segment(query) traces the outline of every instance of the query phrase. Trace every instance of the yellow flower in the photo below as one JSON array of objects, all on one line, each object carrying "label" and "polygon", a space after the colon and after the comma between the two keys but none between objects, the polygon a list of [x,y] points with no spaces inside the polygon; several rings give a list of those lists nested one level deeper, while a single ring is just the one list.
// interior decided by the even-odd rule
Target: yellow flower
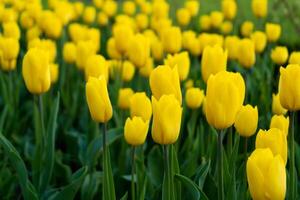
[{"label": "yellow flower", "polygon": [[94,3],[95,7],[99,9],[102,8],[103,4],[104,4],[104,0],[93,0],[93,5]]},{"label": "yellow flower", "polygon": [[280,102],[283,108],[287,109],[290,111],[295,111],[300,110],[300,65],[294,64],[290,64],[285,68],[281,67],[280,70],[279,88],[279,92]]},{"label": "yellow flower", "polygon": [[62,27],[63,25],[60,19],[51,11],[43,11],[39,18],[39,19],[38,23],[40,27],[45,33],[47,37],[54,39],[58,39],[61,35],[62,31]]},{"label": "yellow flower", "polygon": [[259,18],[263,18],[266,17],[268,9],[268,0],[252,0],[252,11],[255,16]]},{"label": "yellow flower", "polygon": [[18,24],[15,22],[9,22],[4,24],[3,25],[3,33],[4,37],[8,37],[17,39],[18,41],[20,38],[20,30]]},{"label": "yellow flower", "polygon": [[241,40],[240,39],[238,50],[238,60],[240,64],[244,67],[248,69],[253,67],[255,63],[256,58],[255,53],[255,48],[254,43],[251,39],[245,38]]},{"label": "yellow flower", "polygon": [[180,81],[178,73],[177,67],[171,68],[172,67],[165,65],[164,65],[156,67],[151,73],[150,78],[150,86],[152,93],[152,94],[155,98],[159,100],[163,95],[166,95],[173,94],[180,104],[181,106],[182,101],[182,97],[180,85]]},{"label": "yellow flower", "polygon": [[77,43],[76,54],[76,67],[77,65],[78,69],[83,70],[88,57],[96,53],[94,49],[93,43],[90,41],[80,41]]},{"label": "yellow flower", "polygon": [[265,30],[267,37],[268,41],[271,42],[275,42],[280,38],[281,32],[281,26],[278,24],[270,23],[266,23]]},{"label": "yellow flower", "polygon": [[221,32],[225,35],[228,34],[232,31],[233,27],[233,26],[232,22],[228,21],[224,21],[221,25],[220,30],[221,28]]},{"label": "yellow flower", "polygon": [[31,40],[28,44],[28,49],[33,48],[38,48],[43,50],[47,52],[49,57],[49,63],[51,63],[55,62],[57,52],[56,51],[56,43],[54,41],[47,39],[41,39],[37,38],[33,40]]},{"label": "yellow flower", "polygon": [[26,38],[27,42],[31,42],[29,41],[39,38],[41,34],[42,33],[40,28],[38,26],[34,26],[30,28],[29,28],[26,33]]},{"label": "yellow flower", "polygon": [[218,34],[201,33],[198,38],[200,43],[201,51],[202,52],[206,46],[212,46],[212,47],[216,45],[220,46],[221,47],[223,46],[224,40],[223,36]]},{"label": "yellow flower", "polygon": [[158,40],[153,41],[151,45],[151,53],[155,61],[161,61],[163,58],[163,45],[161,41],[157,39]]},{"label": "yellow flower", "polygon": [[153,70],[154,69],[153,58],[149,57],[147,60],[146,65],[143,67],[139,69],[139,72],[141,76],[146,77],[148,78]]},{"label": "yellow flower", "polygon": [[239,43],[240,39],[236,36],[226,36],[224,43],[224,48],[227,50],[228,54],[228,58],[232,60],[234,60],[238,58],[239,50],[238,51],[239,45]]},{"label": "yellow flower", "polygon": [[92,119],[97,122],[105,123],[109,121],[112,117],[113,112],[112,111],[112,106],[109,97],[107,89],[106,80],[104,76],[100,76],[99,79],[94,77],[89,77],[88,81],[86,84],[86,96],[87,102]]},{"label": "yellow flower", "polygon": [[225,18],[225,19],[229,19],[230,20],[234,19],[236,15],[237,7],[236,2],[233,0],[223,0],[222,3],[222,11]]},{"label": "yellow flower", "polygon": [[132,89],[130,88],[122,88],[119,90],[118,97],[118,107],[122,109],[129,109],[130,105],[130,99],[133,95],[134,93]]},{"label": "yellow flower", "polygon": [[94,51],[97,52],[100,48],[100,42],[101,42],[100,40],[101,34],[99,29],[93,28],[89,28],[89,30],[88,28],[85,36],[85,40],[90,40],[93,44]]},{"label": "yellow flower", "polygon": [[289,59],[289,64],[299,64],[300,66],[300,51],[295,51],[291,53]]},{"label": "yellow flower", "polygon": [[181,32],[179,27],[168,27],[163,30],[161,40],[162,38],[162,44],[165,52],[170,53],[176,53],[180,51],[182,44],[182,39]]},{"label": "yellow flower", "polygon": [[194,31],[190,30],[186,31],[185,30],[182,34],[182,48],[185,49],[189,49],[192,45],[193,39],[196,38],[196,33]]},{"label": "yellow flower", "polygon": [[76,58],[76,45],[74,43],[70,42],[66,42],[63,47],[63,58],[65,62],[70,64],[75,62]]},{"label": "yellow flower", "polygon": [[202,15],[199,19],[200,26],[203,31],[206,31],[210,29],[211,27],[211,20],[210,16],[206,15]]},{"label": "yellow flower", "polygon": [[109,19],[107,15],[103,12],[99,12],[97,16],[97,21],[100,26],[104,26],[108,25]]},{"label": "yellow flower", "polygon": [[178,138],[180,132],[181,122],[182,109],[179,102],[174,95],[164,95],[158,100],[154,97],[152,97],[153,116],[152,131],[152,137],[155,142],[159,144],[172,144],[176,142]]},{"label": "yellow flower", "polygon": [[244,137],[249,137],[255,134],[257,128],[258,120],[258,110],[256,106],[254,108],[250,105],[249,104],[247,105],[242,107],[238,113],[237,114],[235,121],[234,126],[239,134]]},{"label": "yellow flower", "polygon": [[224,17],[222,12],[218,11],[213,11],[212,13],[211,11],[210,18],[210,19],[212,27],[216,28],[220,27],[223,21],[223,19]]},{"label": "yellow flower", "polygon": [[164,60],[164,64],[169,66],[172,68],[174,68],[176,65],[178,70],[180,80],[182,81],[186,79],[189,73],[190,65],[190,61],[188,53],[185,51],[180,53],[172,55],[168,54],[166,59]]},{"label": "yellow flower", "polygon": [[273,97],[272,100],[272,110],[273,114],[280,115],[285,115],[287,113],[287,109],[283,108],[280,102],[279,94],[273,94],[272,97]]},{"label": "yellow flower", "polygon": [[289,128],[289,117],[285,118],[284,115],[274,115],[271,119],[270,128],[277,128],[281,130],[286,136],[288,136]]},{"label": "yellow flower", "polygon": [[75,19],[79,18],[82,14],[84,7],[83,2],[77,1],[73,3],[73,8],[75,13],[74,14],[75,16],[74,17]]},{"label": "yellow flower", "polygon": [[185,83],[185,89],[187,90],[194,87],[194,81],[192,79],[188,79]]},{"label": "yellow flower", "polygon": [[143,30],[147,28],[149,23],[149,20],[147,15],[145,14],[137,14],[135,18],[136,23],[139,30]]},{"label": "yellow flower", "polygon": [[116,47],[116,43],[115,38],[111,37],[111,39],[110,37],[107,43],[107,52],[109,57],[113,59],[117,59],[117,60],[121,59],[122,55],[120,53],[117,49]]},{"label": "yellow flower", "polygon": [[266,34],[264,32],[260,31],[255,31],[255,32],[251,34],[251,40],[254,42],[255,50],[258,54],[259,53],[263,52],[266,46],[267,40]]},{"label": "yellow flower", "polygon": [[196,109],[200,107],[203,101],[204,97],[204,91],[199,88],[190,87],[186,92],[185,99],[188,107],[192,109]]},{"label": "yellow flower", "polygon": [[132,15],[134,15],[136,11],[136,7],[134,2],[130,0],[126,0],[125,2],[124,0],[122,7],[123,5],[123,13],[124,13],[131,16]]},{"label": "yellow flower", "polygon": [[12,8],[6,8],[1,11],[2,12],[1,15],[1,20],[3,24],[5,23],[12,22],[16,22],[18,18],[18,14],[17,11],[16,11]]},{"label": "yellow flower", "polygon": [[177,22],[180,23],[178,24],[182,26],[186,26],[190,23],[191,17],[191,15],[188,9],[186,8],[181,8],[177,10],[176,12],[176,16]]},{"label": "yellow flower", "polygon": [[256,149],[259,148],[268,148],[272,151],[273,155],[280,155],[286,165],[287,159],[287,139],[286,134],[281,130],[276,128],[272,128],[267,131],[261,130],[257,133],[255,144]]},{"label": "yellow flower", "polygon": [[193,17],[197,16],[197,15],[199,11],[200,4],[198,0],[188,0],[186,1],[185,2],[184,7],[189,11],[191,16]]},{"label": "yellow flower", "polygon": [[109,76],[109,72],[107,63],[104,57],[100,55],[92,55],[88,57],[86,62],[85,63],[84,71],[85,73],[85,79],[88,80],[90,76],[97,78],[102,75],[104,76],[107,82],[108,82]]},{"label": "yellow flower", "polygon": [[215,74],[216,74],[221,71],[226,71],[227,63],[227,50],[224,51],[223,48],[217,45],[216,45],[212,47],[210,46],[206,46],[204,49],[201,62],[201,72],[202,78],[206,84],[207,80],[208,81],[210,75]]},{"label": "yellow flower", "polygon": [[133,94],[130,99],[130,116],[132,117],[136,116],[141,117],[144,121],[148,121],[150,120],[152,115],[152,111],[151,102],[149,98],[147,97],[145,92],[138,92],[134,94]]},{"label": "yellow flower", "polygon": [[21,13],[20,20],[21,27],[26,29],[31,28],[34,24],[35,23],[33,18],[30,15],[28,11],[24,11]]},{"label": "yellow flower", "polygon": [[145,66],[147,60],[150,55],[150,42],[148,39],[148,38],[141,34],[136,34],[135,36],[131,38],[131,41],[128,50],[128,56],[130,61],[136,66],[140,68]]},{"label": "yellow flower", "polygon": [[279,65],[282,65],[286,63],[289,55],[288,56],[288,51],[287,47],[283,46],[276,46],[273,50],[272,48],[271,54],[271,58],[273,62]]},{"label": "yellow flower", "polygon": [[207,84],[206,97],[206,106],[205,104],[206,109],[205,111],[207,120],[210,125],[217,129],[225,129],[233,125],[235,121],[237,114],[241,107],[242,107],[245,95],[245,84],[242,76],[238,73],[229,72],[225,71],[221,71],[215,75],[211,75],[208,80]]},{"label": "yellow flower", "polygon": [[144,2],[140,4],[140,8],[142,13],[145,14],[150,14],[152,11],[152,4],[149,2],[144,1]]},{"label": "yellow flower", "polygon": [[169,9],[169,4],[167,2],[163,1],[154,1],[152,5],[152,14],[153,18],[158,18],[156,19],[162,18],[166,18],[168,17]]},{"label": "yellow flower", "polygon": [[286,175],[285,166],[282,158],[278,155],[273,156],[271,150],[267,148],[262,149],[256,149],[250,156],[247,161],[246,169],[247,173],[247,178],[249,186],[250,193],[253,199],[258,200],[264,200],[269,199],[276,200],[281,200],[285,199],[286,187]]},{"label": "yellow flower", "polygon": [[113,28],[113,37],[115,38],[115,42],[116,48],[120,53],[124,54],[128,49],[129,48],[132,37],[134,36],[133,31],[128,25],[118,24],[120,25],[115,25]]},{"label": "yellow flower", "polygon": [[28,51],[25,55],[23,60],[22,69],[22,73],[25,84],[30,93],[35,94],[39,94],[47,92],[50,88],[51,82],[50,72],[50,68],[48,54],[46,51],[36,48],[32,48],[28,50]]},{"label": "yellow flower", "polygon": [[125,123],[124,130],[124,136],[127,143],[131,145],[136,146],[143,144],[145,142],[148,131],[149,125],[149,121],[142,121],[144,120],[140,117],[133,116],[135,117],[131,118],[128,117]]},{"label": "yellow flower", "polygon": [[59,69],[57,64],[51,63],[50,66],[50,73],[51,83],[53,84],[57,82],[59,74]]},{"label": "yellow flower", "polygon": [[88,6],[84,9],[83,14],[83,21],[88,24],[92,24],[95,20],[96,16],[96,12],[95,7],[91,6]]},{"label": "yellow flower", "polygon": [[252,34],[254,27],[254,26],[253,22],[249,21],[244,21],[242,24],[241,29],[241,33],[243,37],[250,37],[251,33]]},{"label": "yellow flower", "polygon": [[20,49],[18,40],[14,38],[10,38],[2,37],[0,35],[0,52],[2,52],[1,57],[2,59],[7,60],[13,60],[17,59],[19,53],[19,49]]},{"label": "yellow flower", "polygon": [[116,14],[117,10],[117,2],[112,0],[106,0],[102,8],[105,13],[110,17],[114,16]]},{"label": "yellow flower", "polygon": [[129,61],[124,61],[122,65],[122,80],[126,82],[127,82],[131,81],[133,77],[135,72],[135,68],[133,64],[134,63],[132,63]]}]

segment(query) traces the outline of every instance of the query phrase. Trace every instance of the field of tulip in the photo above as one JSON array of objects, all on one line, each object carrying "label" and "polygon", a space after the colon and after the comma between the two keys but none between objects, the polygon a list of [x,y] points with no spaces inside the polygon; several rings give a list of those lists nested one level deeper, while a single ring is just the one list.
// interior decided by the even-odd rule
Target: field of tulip
[{"label": "field of tulip", "polygon": [[300,103],[300,0],[294,0],[82,0],[0,0],[0,200],[70,200],[74,199],[133,200],[249,200],[295,200],[300,198],[300,123],[299,115]]}]

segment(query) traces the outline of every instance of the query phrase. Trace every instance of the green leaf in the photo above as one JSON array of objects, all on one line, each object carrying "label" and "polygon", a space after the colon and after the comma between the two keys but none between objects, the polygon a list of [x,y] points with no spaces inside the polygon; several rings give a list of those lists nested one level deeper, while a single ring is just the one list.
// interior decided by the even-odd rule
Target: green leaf
[{"label": "green leaf", "polygon": [[54,102],[54,108],[51,113],[48,127],[47,131],[46,140],[47,141],[46,146],[44,153],[45,153],[44,158],[45,167],[43,169],[41,173],[40,186],[40,192],[44,192],[48,185],[51,179],[52,175],[55,158],[55,135],[57,124],[57,118],[59,109],[60,99],[60,94],[58,93],[56,98]]},{"label": "green leaf", "polygon": [[210,162],[211,164],[210,160],[208,161],[204,161],[200,166],[197,171],[195,180],[198,182],[198,186],[202,189],[206,179],[206,177],[210,169]]},{"label": "green leaf", "polygon": [[175,174],[179,174],[180,172],[179,163],[177,158],[177,154],[175,149],[173,145],[170,146],[170,150],[171,168],[171,173],[172,177],[171,178],[172,183],[171,187],[174,188],[174,194],[176,199],[181,199],[181,185],[179,181],[175,180],[174,179]]},{"label": "green leaf", "polygon": [[110,158],[110,154],[108,146],[106,146],[106,148],[103,153],[103,158],[104,156],[103,163],[103,171],[104,181],[102,187],[103,185],[103,199],[111,200],[115,200],[116,199],[115,192],[114,182],[113,175],[112,171]]},{"label": "green leaf", "polygon": [[202,190],[191,180],[187,177],[179,174],[175,174],[175,178],[180,181],[185,188],[185,194],[187,194],[191,195],[191,198],[189,199],[195,199],[208,200],[208,198]]},{"label": "green leaf", "polygon": [[9,141],[0,133],[0,144],[4,149],[14,169],[16,170],[18,179],[20,183],[23,196],[25,200],[38,200],[38,196],[37,195],[36,190],[28,178],[28,175],[26,167],[18,152],[17,151]]},{"label": "green leaf", "polygon": [[87,167],[82,167],[72,175],[72,179],[70,184],[66,186],[61,188],[59,192],[56,192],[49,197],[48,200],[63,200],[74,199],[74,198],[86,175],[87,171]]},{"label": "green leaf", "polygon": [[103,179],[103,172],[95,171],[96,172],[91,172],[88,174],[87,175],[84,180],[81,189],[81,199],[90,200],[94,199],[94,197],[98,191],[98,190],[100,187],[99,186]]},{"label": "green leaf", "polygon": [[1,114],[0,119],[0,132],[4,131],[3,130],[4,124],[8,111],[8,108],[9,107],[5,106]]},{"label": "green leaf", "polygon": [[127,200],[128,198],[128,192],[126,192],[122,197],[120,200]]}]

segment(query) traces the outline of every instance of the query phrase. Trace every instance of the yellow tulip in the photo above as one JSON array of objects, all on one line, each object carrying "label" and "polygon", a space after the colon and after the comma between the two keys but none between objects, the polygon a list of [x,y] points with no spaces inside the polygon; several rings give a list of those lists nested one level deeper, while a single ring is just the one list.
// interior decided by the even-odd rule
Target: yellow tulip
[{"label": "yellow tulip", "polygon": [[153,116],[152,131],[152,137],[155,142],[159,144],[172,144],[176,142],[178,138],[180,132],[181,122],[182,109],[179,102],[174,95],[164,95],[158,100],[154,97],[152,97]]},{"label": "yellow tulip", "polygon": [[255,150],[250,156],[247,161],[246,168],[247,174],[247,178],[249,186],[250,193],[253,199],[258,200],[265,200],[270,199],[275,200],[281,200],[285,199],[286,187],[286,175],[285,166],[282,158],[278,155],[273,156],[271,150],[267,148],[261,149],[261,148]]},{"label": "yellow tulip", "polygon": [[185,49],[189,49],[192,44],[194,38],[196,38],[196,33],[194,31],[190,30],[186,31],[185,30],[182,34],[182,48]]},{"label": "yellow tulip", "polygon": [[256,58],[255,51],[255,46],[254,42],[251,39],[245,38],[241,40],[240,39],[238,50],[238,60],[240,64],[244,67],[248,69],[253,67],[255,63]]},{"label": "yellow tulip", "polygon": [[20,30],[18,24],[15,22],[7,22],[9,23],[4,23],[3,26],[3,33],[4,37],[8,37],[13,38],[17,40],[21,39],[20,38]]},{"label": "yellow tulip", "polygon": [[96,53],[92,41],[80,41],[77,43],[76,54],[76,65],[80,70],[84,70],[85,65],[88,57]]},{"label": "yellow tulip", "polygon": [[192,79],[188,79],[185,83],[185,89],[188,90],[189,88],[193,88],[194,86],[194,81]]},{"label": "yellow tulip", "polygon": [[199,11],[200,4],[198,0],[188,0],[186,1],[185,2],[184,7],[189,11],[191,16],[193,17],[197,16],[197,15]]},{"label": "yellow tulip", "polygon": [[142,145],[145,142],[148,131],[149,125],[149,121],[142,121],[144,120],[140,117],[133,116],[135,117],[131,118],[128,117],[125,123],[124,130],[124,136],[127,143],[134,146]]},{"label": "yellow tulip", "polygon": [[145,14],[137,14],[135,18],[136,23],[139,30],[143,30],[147,28],[149,23],[149,20],[147,15]]},{"label": "yellow tulip", "polygon": [[140,68],[145,66],[147,60],[150,55],[150,42],[148,39],[148,38],[141,34],[137,34],[131,38],[131,41],[128,50],[128,56],[130,61],[136,66]]},{"label": "yellow tulip", "polygon": [[220,27],[223,21],[223,19],[224,17],[222,12],[217,11],[213,11],[212,13],[211,11],[210,18],[210,19],[212,27],[216,28]]},{"label": "yellow tulip", "polygon": [[116,14],[117,10],[117,2],[112,0],[106,0],[102,8],[105,13],[110,17],[114,16]]},{"label": "yellow tulip", "polygon": [[180,53],[172,55],[168,54],[166,59],[164,60],[164,64],[169,66],[172,68],[174,68],[176,65],[178,70],[180,80],[182,81],[186,79],[189,73],[190,65],[190,61],[188,53],[185,51]]},{"label": "yellow tulip", "polygon": [[255,32],[251,34],[251,40],[254,42],[255,50],[258,54],[259,53],[263,52],[266,46],[267,40],[266,34],[264,32],[260,31],[255,31]]},{"label": "yellow tulip", "polygon": [[133,77],[135,72],[135,68],[133,64],[134,63],[132,63],[129,61],[124,61],[122,65],[122,80],[126,82],[127,82],[131,81]]},{"label": "yellow tulip", "polygon": [[22,28],[26,29],[31,28],[34,24],[34,20],[30,15],[28,12],[29,11],[24,11],[21,13],[20,20],[20,24]]},{"label": "yellow tulip", "polygon": [[72,41],[77,44],[80,41],[85,40],[87,29],[87,27],[83,25],[77,23],[73,23],[69,25],[68,29],[68,33]]},{"label": "yellow tulip", "polygon": [[153,41],[151,45],[151,53],[155,61],[161,61],[163,58],[163,45],[161,41],[157,39],[158,40]]},{"label": "yellow tulip", "polygon": [[200,107],[203,101],[204,97],[204,91],[199,88],[190,87],[186,92],[185,99],[188,107],[192,109],[196,109]]},{"label": "yellow tulip", "polygon": [[228,53],[228,57],[231,61],[232,60],[238,59],[239,49],[238,50],[239,46],[239,43],[240,39],[236,36],[226,36],[224,43],[224,47],[227,51]]},{"label": "yellow tulip", "polygon": [[57,82],[59,74],[59,69],[57,64],[51,63],[50,66],[50,73],[51,83],[53,84]]},{"label": "yellow tulip", "polygon": [[129,48],[132,37],[134,36],[133,31],[128,25],[124,25],[120,24],[119,25],[115,25],[113,28],[113,37],[115,38],[115,42],[116,48],[121,54],[124,54],[128,49]]},{"label": "yellow tulip", "polygon": [[95,7],[91,6],[88,6],[84,9],[83,14],[83,21],[88,24],[92,24],[95,20],[96,16],[96,11]]},{"label": "yellow tulip", "polygon": [[66,42],[63,47],[63,58],[65,62],[70,64],[75,62],[76,58],[76,45],[74,43],[70,42]]},{"label": "yellow tulip", "polygon": [[75,19],[75,13],[72,4],[66,1],[62,1],[58,3],[57,4],[54,8],[53,7],[55,13],[61,21],[62,22],[64,26],[68,24],[69,24],[70,21]]},{"label": "yellow tulip", "polygon": [[50,88],[51,83],[50,70],[50,66],[48,54],[46,51],[36,48],[32,48],[28,50],[28,51],[25,55],[23,60],[22,69],[22,73],[25,84],[30,93],[35,94],[39,94],[47,92]]},{"label": "yellow tulip", "polygon": [[90,40],[93,44],[94,52],[95,52],[99,51],[100,47],[101,40],[100,42],[101,35],[100,30],[95,28],[90,28],[86,30],[85,40]]},{"label": "yellow tulip", "polygon": [[140,4],[140,8],[142,13],[144,14],[148,14],[147,15],[151,13],[152,11],[152,4],[149,2],[144,1],[144,2]]},{"label": "yellow tulip", "polygon": [[201,71],[202,79],[203,79],[206,84],[208,80],[210,75],[212,75],[216,74],[221,71],[226,71],[227,63],[227,50],[224,51],[222,47],[217,45],[216,45],[212,47],[210,46],[206,46],[204,49],[201,62]]},{"label": "yellow tulip", "polygon": [[16,22],[18,18],[18,13],[12,8],[4,8],[6,9],[2,9],[4,10],[0,12],[2,12],[1,15],[1,20],[3,24],[5,23],[12,22]]},{"label": "yellow tulip", "polygon": [[88,57],[86,62],[85,63],[84,71],[85,73],[85,79],[88,80],[90,76],[93,77],[97,78],[102,75],[104,76],[107,82],[108,82],[109,76],[109,72],[107,63],[104,57],[100,55],[92,55]]},{"label": "yellow tulip", "polygon": [[41,29],[45,32],[46,36],[53,39],[57,39],[61,36],[62,30],[63,25],[60,19],[51,11],[43,11],[39,18],[38,23]]},{"label": "yellow tulip", "polygon": [[207,120],[210,125],[219,130],[228,128],[234,124],[237,114],[241,107],[242,107],[245,95],[245,84],[242,76],[238,73],[229,72],[225,71],[221,71],[215,75],[211,75],[208,80],[207,84],[206,97],[206,109],[205,111]]},{"label": "yellow tulip", "polygon": [[153,70],[154,69],[153,58],[149,57],[147,60],[146,65],[143,67],[139,69],[139,72],[141,76],[148,78]]},{"label": "yellow tulip", "polygon": [[287,47],[283,46],[276,46],[273,50],[272,48],[271,54],[271,58],[273,62],[279,65],[282,65],[286,63],[289,55],[288,52],[288,51]]},{"label": "yellow tulip", "polygon": [[220,29],[223,34],[226,35],[232,32],[233,26],[232,22],[228,21],[224,21],[221,25]]},{"label": "yellow tulip", "polygon": [[177,22],[178,22],[180,26],[186,26],[190,23],[191,17],[191,15],[188,9],[186,8],[181,8],[176,11],[176,16]]},{"label": "yellow tulip", "polygon": [[244,21],[241,27],[241,33],[243,37],[250,37],[251,33],[252,34],[254,27],[254,26],[253,22],[249,21],[245,21],[245,23]]},{"label": "yellow tulip", "polygon": [[1,37],[0,35],[0,65],[2,70],[6,71],[10,71],[15,69],[16,67],[16,60],[18,56],[20,47],[19,48],[19,43],[17,39],[13,38],[9,38]]},{"label": "yellow tulip", "polygon": [[287,113],[287,109],[283,108],[280,102],[280,100],[279,93],[277,94],[273,94],[272,97],[272,110],[273,114],[280,115],[285,115]]},{"label": "yellow tulip", "polygon": [[163,30],[161,40],[162,40],[162,44],[165,52],[170,53],[175,53],[179,52],[182,46],[182,39],[181,32],[179,28],[180,27],[168,27]]},{"label": "yellow tulip", "polygon": [[130,105],[130,99],[133,95],[134,93],[132,89],[130,88],[122,88],[119,90],[118,97],[118,107],[122,109],[129,109]]},{"label": "yellow tulip", "polygon": [[82,13],[84,8],[83,2],[77,1],[73,3],[74,15],[75,15],[74,17],[75,19],[79,18],[79,15],[80,17]]},{"label": "yellow tulip", "polygon": [[135,14],[136,10],[136,7],[134,2],[130,0],[125,0],[127,1],[124,1],[122,6],[123,12],[124,14],[129,15],[130,15],[130,16]]},{"label": "yellow tulip", "polygon": [[267,131],[261,130],[257,133],[255,144],[256,149],[259,148],[268,148],[272,151],[273,155],[280,155],[286,165],[287,159],[287,139],[286,134],[281,130],[276,128],[272,128]]},{"label": "yellow tulip", "polygon": [[104,26],[108,25],[109,19],[107,15],[108,14],[106,14],[103,12],[99,12],[97,16],[97,22],[100,26]]},{"label": "yellow tulip", "polygon": [[271,119],[270,128],[277,128],[281,130],[286,136],[288,136],[289,128],[289,117],[285,118],[284,115],[274,115]]},{"label": "yellow tulip", "polygon": [[30,28],[29,28],[26,33],[26,39],[28,43],[32,40],[39,38],[42,32],[40,28],[38,26],[34,26]]},{"label": "yellow tulip", "polygon": [[152,14],[153,18],[158,18],[156,19],[164,18],[168,18],[169,8],[169,4],[167,2],[163,1],[154,1],[152,5]]},{"label": "yellow tulip", "polygon": [[300,66],[300,51],[295,51],[291,53],[289,59],[289,64],[299,64]]},{"label": "yellow tulip", "polygon": [[223,46],[224,40],[223,36],[218,34],[201,33],[198,38],[201,45],[200,48],[201,46],[201,53],[204,50],[206,46],[210,46],[212,47],[217,45],[221,47]]},{"label": "yellow tulip", "polygon": [[171,68],[172,67],[165,65],[164,65],[156,67],[151,73],[150,78],[150,86],[152,93],[152,94],[155,98],[159,100],[163,95],[166,95],[173,94],[181,105],[182,101],[182,97],[180,85],[180,81],[178,73],[177,67]]},{"label": "yellow tulip", "polygon": [[115,38],[112,37],[108,39],[107,46],[107,51],[108,55],[110,58],[120,60],[122,57],[121,53],[117,50],[116,45],[116,43]]},{"label": "yellow tulip", "polygon": [[300,65],[294,64],[290,64],[285,68],[281,67],[280,70],[279,88],[279,92],[280,102],[283,108],[287,109],[290,111],[295,111],[300,110]]},{"label": "yellow tulip", "polygon": [[33,40],[31,40],[28,44],[28,49],[33,48],[38,48],[43,50],[47,52],[49,57],[49,63],[51,63],[55,62],[57,52],[56,49],[56,43],[54,41],[47,39],[41,39],[37,38]]},{"label": "yellow tulip", "polygon": [[211,20],[210,16],[206,15],[202,15],[199,19],[200,26],[202,30],[206,31],[210,29],[211,27]]},{"label": "yellow tulip", "polygon": [[131,96],[129,104],[130,106],[130,113],[131,117],[137,116],[142,118],[144,121],[148,121],[150,120],[152,115],[152,111],[151,102],[149,98],[147,97],[145,92],[137,92]]},{"label": "yellow tulip", "polygon": [[239,134],[244,137],[249,137],[255,134],[257,128],[258,122],[258,111],[257,107],[254,107],[254,108],[250,105],[249,104],[247,105],[242,107],[238,113],[237,114],[235,121],[234,126]]},{"label": "yellow tulip", "polygon": [[235,1],[236,0],[223,0],[222,3],[222,11],[225,18],[226,19],[227,19],[231,20],[235,18],[237,9],[237,5]]},{"label": "yellow tulip", "polygon": [[265,30],[267,37],[268,41],[271,42],[275,42],[280,38],[281,32],[281,26],[278,24],[270,23],[266,23]]},{"label": "yellow tulip", "polygon": [[259,18],[263,18],[266,17],[268,10],[268,0],[252,0],[252,11],[255,16]]},{"label": "yellow tulip", "polygon": [[105,123],[109,121],[112,117],[113,112],[112,111],[112,106],[109,97],[107,89],[106,80],[104,76],[100,76],[99,78],[91,77],[89,77],[88,81],[86,84],[86,97],[88,106],[92,119],[97,122]]},{"label": "yellow tulip", "polygon": [[93,0],[93,3],[96,8],[101,9],[104,3],[104,0]]}]

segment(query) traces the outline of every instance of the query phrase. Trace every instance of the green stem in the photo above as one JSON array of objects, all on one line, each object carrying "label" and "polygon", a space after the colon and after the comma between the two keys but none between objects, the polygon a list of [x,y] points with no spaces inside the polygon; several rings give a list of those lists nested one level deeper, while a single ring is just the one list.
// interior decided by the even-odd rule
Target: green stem
[{"label": "green stem", "polygon": [[295,189],[296,178],[295,169],[295,153],[294,140],[295,116],[295,112],[290,112],[290,116],[291,122],[289,138],[290,154],[290,199],[297,199]]},{"label": "green stem", "polygon": [[224,183],[223,166],[223,162],[222,141],[223,133],[226,131],[224,130],[220,130],[218,134],[218,200],[224,200]]},{"label": "green stem", "polygon": [[247,155],[248,143],[248,139],[246,136],[244,139],[244,150],[245,160],[247,160]]},{"label": "green stem", "polygon": [[171,173],[169,163],[169,147],[168,145],[164,145],[163,147],[164,149],[164,153],[165,169],[165,175],[167,182],[167,199],[170,200],[171,200],[171,187],[170,189],[171,183]]},{"label": "green stem", "polygon": [[103,126],[103,134],[102,132],[103,136],[103,173],[104,171],[103,176],[103,196],[106,192],[106,190],[108,186],[106,186],[106,183],[108,183],[107,176],[106,162],[107,158],[106,159],[107,155],[106,139],[106,123],[104,123]]},{"label": "green stem", "polygon": [[135,172],[135,148],[136,147],[132,146],[131,151],[132,166],[131,181],[131,192],[132,192],[131,196],[132,198],[130,199],[134,200],[136,199],[135,184],[135,180],[134,176]]},{"label": "green stem", "polygon": [[44,112],[43,97],[41,93],[39,96],[39,109],[40,115],[41,131],[41,136],[42,134],[41,140],[42,148],[44,147],[45,141],[45,132],[44,117]]},{"label": "green stem", "polygon": [[232,135],[232,127],[230,127],[229,130],[227,141],[228,151],[230,155],[232,152],[232,138],[233,140]]}]

